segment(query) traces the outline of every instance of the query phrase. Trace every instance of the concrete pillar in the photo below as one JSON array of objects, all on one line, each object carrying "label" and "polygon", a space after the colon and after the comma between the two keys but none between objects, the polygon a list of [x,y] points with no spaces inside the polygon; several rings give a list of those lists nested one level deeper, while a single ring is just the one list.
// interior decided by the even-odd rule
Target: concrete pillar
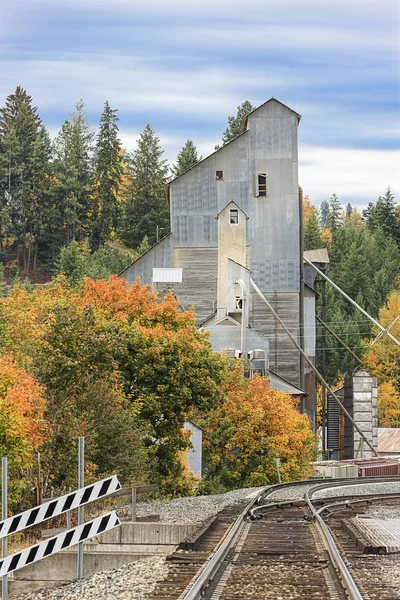
[{"label": "concrete pillar", "polygon": [[[361,370],[353,375],[345,378],[344,405],[370,443],[377,449],[377,381],[375,377],[371,377],[366,371]],[[344,443],[345,449],[345,459],[365,457],[372,457],[373,455],[371,451],[366,444],[361,442],[361,437],[359,433],[355,431],[348,419],[345,417],[345,438]]]}]

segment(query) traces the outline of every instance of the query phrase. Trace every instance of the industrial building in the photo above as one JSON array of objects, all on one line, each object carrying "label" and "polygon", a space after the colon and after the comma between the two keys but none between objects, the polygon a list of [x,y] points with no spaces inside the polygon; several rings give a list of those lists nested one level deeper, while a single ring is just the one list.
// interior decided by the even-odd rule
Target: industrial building
[{"label": "industrial building", "polygon": [[[302,238],[302,196],[298,178],[298,127],[301,115],[272,97],[247,116],[241,134],[168,184],[167,193],[171,219],[171,232],[120,274],[130,284],[140,277],[142,283],[150,283],[160,293],[172,288],[183,309],[195,308],[198,326],[209,330],[211,343],[216,351],[223,351],[248,359],[250,372],[259,372],[270,377],[272,386],[285,390],[302,399],[300,407],[315,421],[315,382],[313,373],[305,369],[299,353],[250,284],[250,277],[267,299],[311,358],[315,360],[315,291],[312,280],[304,282]],[[326,255],[317,258],[326,262]]]}]

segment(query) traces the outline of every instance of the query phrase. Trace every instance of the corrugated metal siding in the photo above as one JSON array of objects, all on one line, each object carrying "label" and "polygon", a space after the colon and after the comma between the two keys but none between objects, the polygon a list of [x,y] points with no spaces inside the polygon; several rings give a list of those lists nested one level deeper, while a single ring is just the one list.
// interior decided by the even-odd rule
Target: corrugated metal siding
[{"label": "corrugated metal siding", "polygon": [[[276,324],[274,317],[267,307],[256,294],[251,294],[250,317],[250,323],[252,328],[268,338],[270,342],[270,365],[273,370],[296,386],[300,386],[300,360],[299,353],[285,332],[280,326]],[[265,296],[282,319],[292,333],[299,339],[299,294],[293,293],[287,293],[267,294],[266,292]]]},{"label": "corrugated metal siding", "polygon": [[152,279],[153,268],[172,267],[172,234],[171,234],[163,239],[124,271],[124,272],[119,275],[124,278],[129,285],[136,281],[138,276],[143,284],[151,283]]},{"label": "corrugated metal siding", "polygon": [[[233,325],[216,324],[214,323],[206,327],[210,332],[210,340],[215,351],[219,352],[228,348],[240,350],[241,338],[241,326],[232,324]],[[269,349],[269,345],[268,340],[264,338],[251,329],[246,329],[245,334],[245,353],[257,349],[265,350],[268,355]]]},{"label": "corrugated metal siding", "polygon": [[194,304],[198,320],[202,320],[212,313],[216,309],[217,289],[217,273],[218,257],[217,248],[174,248],[174,267],[179,267],[183,269],[182,278],[182,282],[176,290],[179,299],[183,307],[188,310]]},{"label": "corrugated metal siding", "polygon": [[[249,256],[252,277],[260,288],[266,292],[272,291],[299,292],[299,206],[297,160],[297,116],[275,101],[271,101],[249,116],[249,130],[205,160],[171,184],[170,192],[171,204],[171,221],[173,226],[175,247],[216,247],[218,242],[215,215],[227,205],[233,199],[250,217],[247,223],[247,241],[250,245]],[[268,172],[268,198],[254,197],[254,179],[257,172]],[[215,170],[222,170],[224,174],[223,181],[215,181]]]}]

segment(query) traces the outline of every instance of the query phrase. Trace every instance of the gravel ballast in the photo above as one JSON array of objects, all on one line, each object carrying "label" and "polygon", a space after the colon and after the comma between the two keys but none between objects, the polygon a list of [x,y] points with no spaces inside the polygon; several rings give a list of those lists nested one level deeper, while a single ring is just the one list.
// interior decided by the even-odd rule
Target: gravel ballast
[{"label": "gravel ballast", "polygon": [[[97,573],[88,578],[60,587],[14,596],[14,600],[140,600],[152,592],[157,582],[166,578],[168,574],[168,566],[164,557],[157,557],[153,556],[108,572]],[[137,509],[137,516],[160,515],[160,521],[166,523],[170,522],[201,523],[228,506],[232,506],[246,499],[251,500],[250,496],[263,488],[244,488],[223,494],[204,496],[177,498],[173,500],[161,502],[139,503]],[[118,509],[118,513],[123,517],[129,516],[131,507],[126,506]]]},{"label": "gravel ballast", "polygon": [[143,598],[153,590],[157,582],[165,578],[168,573],[168,567],[163,557],[150,557],[115,570],[95,574],[92,576],[65,586],[50,589],[12,597],[16,600],[139,600]]},{"label": "gravel ballast", "polygon": [[400,481],[392,481],[394,482],[389,482],[357,484],[345,486],[334,487],[318,491],[313,494],[313,498],[340,497],[351,495],[358,495],[371,494],[394,493],[400,493]]},{"label": "gravel ballast", "polygon": [[279,488],[273,491],[266,496],[265,502],[274,501],[284,501],[299,500],[303,500],[305,492],[316,484],[314,483],[305,482],[304,484],[300,485],[287,486],[283,488]]},{"label": "gravel ballast", "polygon": [[[200,523],[208,519],[227,506],[233,505],[243,500],[252,493],[263,488],[244,488],[222,494],[205,496],[201,496],[177,498],[169,501],[159,501],[137,504],[137,516],[141,516],[160,515],[160,522],[166,523],[171,522]],[[129,517],[131,513],[131,506],[129,505],[116,510],[120,517]]]}]

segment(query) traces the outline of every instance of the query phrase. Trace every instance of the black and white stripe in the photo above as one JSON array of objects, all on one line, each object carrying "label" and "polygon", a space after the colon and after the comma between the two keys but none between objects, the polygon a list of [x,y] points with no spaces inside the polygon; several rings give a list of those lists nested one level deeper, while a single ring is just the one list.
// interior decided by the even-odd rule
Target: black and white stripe
[{"label": "black and white stripe", "polygon": [[120,521],[115,511],[112,512],[69,530],[47,540],[21,551],[15,553],[1,560],[0,561],[0,577],[7,575],[23,567],[36,562],[53,554],[87,540],[99,534],[110,530],[120,525]]},{"label": "black and white stripe", "polygon": [[49,519],[98,499],[109,495],[116,491],[122,489],[117,477],[115,475],[65,495],[57,499],[52,500],[37,507],[6,519],[0,523],[0,539],[29,527],[36,525]]}]

